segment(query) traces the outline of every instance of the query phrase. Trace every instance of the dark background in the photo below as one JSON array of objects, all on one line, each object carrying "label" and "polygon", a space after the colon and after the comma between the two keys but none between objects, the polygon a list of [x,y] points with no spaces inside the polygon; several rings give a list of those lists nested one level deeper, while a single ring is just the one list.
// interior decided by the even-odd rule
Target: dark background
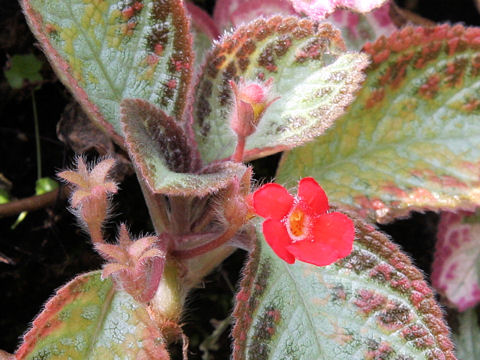
[{"label": "dark background", "polygon": [[[21,336],[54,290],[80,273],[100,268],[102,261],[92,250],[87,238],[75,224],[75,220],[67,210],[65,201],[60,200],[49,208],[30,213],[14,231],[10,229],[16,217],[0,218],[0,257],[7,257],[11,263],[0,262],[0,348],[12,353],[19,344]],[[57,80],[37,45],[25,22],[19,6],[15,0],[0,0],[0,66],[6,68],[10,55],[33,53],[43,62],[42,74],[46,82],[35,92],[40,123],[42,146],[43,176],[54,177],[57,171],[71,165],[74,154],[57,139],[56,125],[65,107],[71,100],[71,96]],[[12,182],[11,194],[15,198],[23,198],[33,195],[36,177],[36,159],[32,111],[31,88],[27,87],[20,90],[11,89],[0,70],[0,172]],[[201,359],[201,353],[197,346],[213,331],[212,319],[223,320],[230,314],[236,285],[246,254],[239,250],[204,281],[204,288],[196,290],[190,297],[184,318],[186,334],[190,337],[191,359]],[[407,220],[398,221],[382,228],[411,255],[414,261],[425,273],[429,274],[438,216],[432,213],[416,214]],[[429,0],[407,1],[397,2],[426,18],[439,22],[462,22],[468,25],[480,25],[480,16],[472,0]],[[115,198],[116,207],[113,222],[127,221],[134,233],[151,230],[146,209],[142,201],[142,196],[135,178],[130,175],[121,185],[121,190]],[[279,156],[274,156],[255,162],[257,176],[265,178],[273,175]],[[229,359],[230,345],[227,330],[220,339],[218,351],[212,353],[212,359]],[[198,3],[209,11],[213,7],[214,0]],[[115,229],[113,223],[108,229]]]}]

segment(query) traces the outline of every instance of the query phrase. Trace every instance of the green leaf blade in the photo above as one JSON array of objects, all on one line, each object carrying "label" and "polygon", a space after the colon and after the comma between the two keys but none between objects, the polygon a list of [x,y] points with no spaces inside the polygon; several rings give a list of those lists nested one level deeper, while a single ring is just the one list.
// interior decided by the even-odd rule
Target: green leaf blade
[{"label": "green leaf blade", "polygon": [[480,30],[473,28],[441,26],[433,29],[405,28],[388,39],[383,38],[365,48],[372,55],[373,63],[367,71],[367,79],[353,104],[336,124],[314,143],[292,151],[284,157],[278,173],[278,181],[290,184],[303,176],[314,176],[325,189],[332,201],[341,203],[357,211],[360,215],[384,222],[406,215],[413,210],[442,210],[462,208],[469,209],[480,203],[480,172],[476,165],[480,159],[480,129],[477,119],[479,114],[480,92],[478,47],[473,40]]},{"label": "green leaf blade", "polygon": [[382,234],[356,220],[357,235],[352,255],[327,267],[316,267],[305,263],[287,264],[277,257],[263,239],[262,234],[258,231],[260,242],[247,267],[234,314],[237,320],[233,334],[235,338],[234,359],[303,359],[307,360],[346,359],[455,359],[448,329],[442,319],[442,312],[436,303],[432,292],[419,272],[405,255]]},{"label": "green leaf blade", "polygon": [[49,300],[41,314],[34,320],[32,329],[24,336],[24,342],[16,353],[16,359],[96,359],[117,357],[124,359],[132,359],[149,354],[166,354],[163,345],[153,345],[148,342],[153,340],[150,336],[159,336],[159,331],[152,325],[145,308],[134,301],[132,297],[123,291],[116,291],[111,280],[101,280],[99,270],[79,276],[61,288],[53,298]]},{"label": "green leaf blade", "polygon": [[239,180],[247,168],[242,164],[230,162],[224,162],[199,172],[194,163],[193,151],[190,147],[186,135],[181,127],[177,126],[162,110],[141,99],[127,99],[122,102],[122,121],[124,129],[126,145],[131,158],[135,159],[134,163],[140,179],[147,184],[148,188],[152,194],[164,194],[176,196],[204,196],[215,192],[221,188],[226,187],[236,176]]},{"label": "green leaf blade", "polygon": [[192,73],[191,65],[193,58],[190,33],[182,2],[178,0],[159,1],[155,0],[136,1],[130,5],[112,0],[63,1],[23,0],[22,4],[30,26],[42,45],[49,60],[62,81],[73,93],[93,120],[121,143],[121,128],[119,120],[119,104],[123,98],[133,97],[146,99],[156,104],[179,120],[183,120],[189,83]]},{"label": "green leaf blade", "polygon": [[198,92],[194,105],[194,122],[193,126],[202,159],[207,163],[228,158],[234,153],[236,138],[229,125],[232,100],[232,91],[228,81],[232,80],[238,81],[241,77],[246,80],[267,81],[273,79],[271,98],[279,97],[264,113],[255,133],[247,138],[245,158],[248,160],[268,155],[309,141],[329,127],[353,99],[353,94],[358,88],[364,77],[362,72],[368,62],[363,54],[345,52],[344,45],[339,33],[328,24],[319,24],[306,19],[276,16],[266,20],[260,19],[240,27],[232,34],[223,38],[213,49],[207,57],[205,68],[197,86]]}]

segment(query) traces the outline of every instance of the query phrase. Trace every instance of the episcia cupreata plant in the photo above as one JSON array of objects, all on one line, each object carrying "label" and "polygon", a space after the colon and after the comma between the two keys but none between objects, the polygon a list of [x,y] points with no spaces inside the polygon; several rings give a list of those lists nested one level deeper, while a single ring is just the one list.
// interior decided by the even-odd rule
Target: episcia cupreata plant
[{"label": "episcia cupreata plant", "polygon": [[[431,289],[406,255],[372,224],[408,215],[412,210],[457,211],[474,209],[479,203],[479,130],[476,122],[480,113],[480,29],[446,25],[397,28],[390,17],[395,6],[384,1],[218,0],[213,20],[195,5],[178,0],[21,0],[31,28],[58,75],[94,123],[129,153],[156,233],[136,239],[128,232],[128,224],[120,224],[116,244],[105,242],[102,228],[118,185],[109,176],[116,163],[110,157],[90,166],[79,156],[75,168],[58,174],[72,186],[71,206],[90,235],[94,248],[107,260],[102,270],[77,276],[49,300],[12,358],[25,359],[169,359],[168,344],[183,341],[183,357],[188,358],[188,341],[181,330],[182,310],[189,291],[238,247],[250,251],[234,307],[233,359],[456,359],[449,332]],[[444,221],[434,284],[463,312],[478,302],[478,272],[469,273],[479,262],[473,245],[478,218],[472,215]],[[275,183],[252,190],[252,169],[244,162],[285,150]],[[479,329],[468,316],[463,316],[457,343],[464,359],[472,358],[478,346],[467,338]],[[468,256],[469,285],[459,286],[458,263]],[[296,196],[290,194],[282,185],[295,187],[300,179]],[[457,229],[465,224],[473,235]],[[459,243],[460,231],[466,239]],[[230,31],[216,39],[228,27]]]}]

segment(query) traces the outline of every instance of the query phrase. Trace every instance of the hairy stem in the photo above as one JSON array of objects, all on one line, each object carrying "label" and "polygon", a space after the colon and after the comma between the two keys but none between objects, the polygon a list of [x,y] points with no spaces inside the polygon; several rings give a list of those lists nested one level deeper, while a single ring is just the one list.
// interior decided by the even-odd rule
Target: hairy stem
[{"label": "hairy stem", "polygon": [[239,135],[237,136],[238,140],[235,150],[234,154],[232,156],[232,161],[241,163],[242,161],[243,163],[243,158],[245,147],[246,141],[246,137],[244,136]]}]

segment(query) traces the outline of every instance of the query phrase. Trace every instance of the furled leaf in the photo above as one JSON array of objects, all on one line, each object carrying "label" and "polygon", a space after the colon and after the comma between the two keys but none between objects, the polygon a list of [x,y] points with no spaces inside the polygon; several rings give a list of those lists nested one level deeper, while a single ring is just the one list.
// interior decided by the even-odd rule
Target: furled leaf
[{"label": "furled leaf", "polygon": [[293,184],[301,177],[313,176],[325,189],[332,201],[339,202],[356,210],[363,216],[369,216],[381,222],[385,222],[414,210],[433,210],[467,208],[480,203],[480,169],[477,164],[480,160],[480,124],[476,119],[480,113],[480,29],[443,25],[435,28],[405,28],[388,38],[381,38],[375,43],[364,46],[374,61],[367,72],[367,79],[354,102],[343,117],[317,141],[302,148],[292,151],[284,157],[278,173],[278,181]]},{"label": "furled leaf", "polygon": [[201,173],[193,173],[194,167],[192,152],[189,146],[186,135],[180,127],[160,109],[143,100],[137,99],[127,99],[122,102],[122,119],[126,145],[140,178],[145,181],[152,193],[158,193],[172,195],[189,195],[204,196],[228,185],[235,176],[240,180],[246,168],[242,165],[235,163],[224,163]]},{"label": "furled leaf", "polygon": [[432,284],[437,290],[447,297],[448,300],[461,311],[463,311],[474,306],[480,302],[480,212],[474,213],[461,212],[457,214],[447,212],[442,214],[437,236],[436,249],[434,257],[432,276]]},{"label": "furled leaf", "polygon": [[232,92],[229,80],[239,81],[240,77],[246,80],[268,81],[272,77],[271,98],[280,98],[268,107],[257,127],[256,132],[247,139],[245,159],[257,158],[299,145],[319,135],[332,124],[335,119],[343,113],[344,109],[353,99],[353,95],[363,78],[362,70],[367,65],[366,56],[358,53],[347,53],[343,51],[344,45],[339,33],[327,24],[319,24],[306,19],[276,16],[266,20],[260,19],[239,28],[231,35],[224,37],[207,57],[206,67],[197,87],[198,93],[194,106],[194,129],[202,159],[207,163],[229,157],[235,152],[236,136],[230,128],[229,115],[232,105]]},{"label": "furled leaf", "polygon": [[479,322],[478,309],[471,309],[463,313],[459,314],[458,320],[459,324],[459,329],[454,334],[454,340],[458,359],[465,360],[475,360],[480,359],[480,327]]},{"label": "furled leaf", "polygon": [[249,260],[237,299],[235,311],[236,323],[234,330],[234,360],[253,359],[257,360],[276,359],[326,360],[337,359],[455,359],[448,329],[442,318],[442,313],[422,275],[404,254],[382,234],[369,225],[356,221],[356,238],[353,252],[346,258],[326,267],[318,267],[300,262],[290,265],[278,258],[264,241],[262,234],[258,231],[260,242]]},{"label": "furled leaf", "polygon": [[24,337],[24,341],[16,353],[16,359],[111,359],[115,358],[124,359],[168,359],[163,339],[160,332],[150,319],[146,309],[125,292],[115,290],[113,283],[109,280],[101,280],[99,271],[95,271],[77,277],[57,291],[56,295],[47,302],[44,309],[34,321],[32,329],[28,331]]},{"label": "furled leaf", "polygon": [[209,14],[199,7],[190,2],[185,2],[185,6],[191,18],[191,25],[190,27],[193,34],[193,47],[195,54],[195,66],[197,67],[202,64],[205,56],[212,46],[213,40],[218,39],[220,35],[217,26]]},{"label": "furled leaf", "polygon": [[264,0],[260,1],[254,0],[218,0],[215,4],[213,16],[215,22],[221,31],[230,30],[245,23],[247,23],[258,17],[268,17],[279,14],[286,15],[295,15],[296,13],[289,0]]},{"label": "furled leaf", "polygon": [[46,55],[62,81],[73,93],[89,116],[120,143],[121,126],[119,120],[119,105],[122,99],[132,97],[146,99],[161,107],[164,111],[178,120],[182,119],[187,101],[187,92],[190,81],[193,59],[190,34],[184,8],[181,0],[146,0],[128,1],[106,0],[22,0],[22,4],[31,28],[44,49]]},{"label": "furled leaf", "polygon": [[25,80],[31,83],[42,81],[42,77],[40,71],[42,64],[33,54],[28,54],[26,55],[13,55],[9,62],[10,66],[5,72],[5,77],[12,88],[16,89],[20,89],[23,85]]},{"label": "furled leaf", "polygon": [[304,14],[316,20],[323,20],[328,15],[334,12],[338,8],[347,8],[357,12],[364,13],[372,11],[374,9],[379,7],[384,4],[387,0],[290,0],[293,6],[298,13]]}]

